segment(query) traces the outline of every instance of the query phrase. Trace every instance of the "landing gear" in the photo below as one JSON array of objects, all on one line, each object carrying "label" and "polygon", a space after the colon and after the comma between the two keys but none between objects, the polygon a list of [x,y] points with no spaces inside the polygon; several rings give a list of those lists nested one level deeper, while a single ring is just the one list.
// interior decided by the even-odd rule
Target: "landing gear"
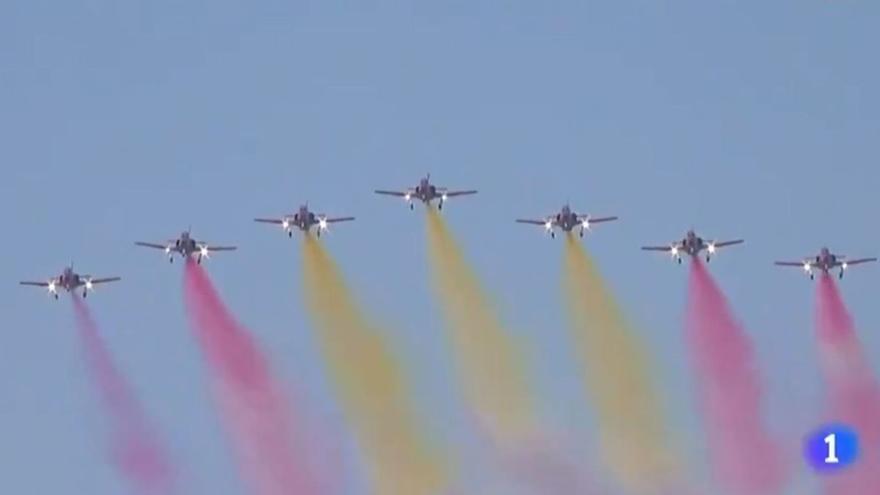
[{"label": "landing gear", "polygon": [[82,294],[82,297],[85,299],[86,298],[88,293],[87,290],[84,290]]},{"label": "landing gear", "polygon": [[811,274],[809,275],[811,280],[814,280],[814,275],[813,273],[809,273]]},{"label": "landing gear", "polygon": [[415,209],[414,208],[414,205],[411,201],[409,204],[410,211],[411,210]]},{"label": "landing gear", "polygon": [[707,263],[709,263],[711,259],[711,256],[706,256],[706,258],[705,258]]},{"label": "landing gear", "polygon": [[169,263],[172,263],[172,265],[174,260],[173,256],[170,256],[169,259]]},{"label": "landing gear", "polygon": [[583,238],[584,236],[584,229],[581,229],[579,232],[579,237]]},{"label": "landing gear", "polygon": [[322,229],[319,227],[316,232],[316,235],[319,239],[321,236]]},{"label": "landing gear", "polygon": [[842,269],[839,274],[839,279],[842,280],[844,276],[844,272]]},{"label": "landing gear", "polygon": [[442,210],[443,206],[443,201],[441,200],[438,204],[438,210]]},{"label": "landing gear", "polygon": [[53,294],[55,300],[58,300],[59,299],[59,295],[56,293]]},{"label": "landing gear", "polygon": [[555,239],[555,231],[550,230],[552,231],[550,232],[551,238]]},{"label": "landing gear", "polygon": [[197,264],[201,264],[202,258],[202,257],[200,254],[197,258]]},{"label": "landing gear", "polygon": [[677,257],[677,262],[679,265],[682,264],[682,259],[681,257]]},{"label": "landing gear", "polygon": [[288,231],[288,237],[291,238],[292,238],[292,231]]}]

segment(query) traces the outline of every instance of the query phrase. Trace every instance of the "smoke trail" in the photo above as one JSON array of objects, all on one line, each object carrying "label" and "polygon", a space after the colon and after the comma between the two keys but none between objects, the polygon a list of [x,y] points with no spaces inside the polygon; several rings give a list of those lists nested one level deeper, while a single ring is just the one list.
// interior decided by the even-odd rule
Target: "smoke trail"
[{"label": "smoke trail", "polygon": [[552,440],[552,434],[546,433],[534,436],[528,444],[496,453],[501,457],[502,466],[518,486],[535,495],[597,495],[602,492],[594,484],[591,472],[583,466],[583,460],[569,452],[563,446]]},{"label": "smoke trail", "polygon": [[880,388],[862,351],[853,321],[831,276],[826,273],[820,278],[817,289],[816,329],[821,360],[821,367],[828,389],[827,401],[829,421],[849,424],[858,431],[861,445],[861,456],[857,464],[846,471],[828,479],[825,484],[825,492],[829,494],[866,495],[876,494],[880,487],[880,473],[877,469],[880,464],[880,394]]},{"label": "smoke trail", "polygon": [[504,329],[495,310],[442,218],[436,210],[427,208],[427,227],[430,259],[434,282],[442,304],[442,309],[450,331],[453,350],[466,397],[487,430],[491,432],[494,440],[505,443],[520,442],[527,439],[535,427],[535,413],[526,378],[526,372],[520,349]]},{"label": "smoke trail", "polygon": [[258,495],[310,495],[322,492],[307,461],[304,432],[293,430],[292,414],[280,386],[273,377],[266,359],[251,338],[247,329],[241,326],[228,311],[202,268],[188,259],[184,272],[185,301],[193,329],[209,364],[224,425],[231,436],[242,466],[243,473]]},{"label": "smoke trail", "polygon": [[650,377],[651,373],[645,349],[633,334],[613,296],[609,291],[589,256],[572,236],[568,235],[565,242],[564,290],[568,303],[574,338],[585,368],[585,380],[590,396],[597,409],[601,443],[604,456],[611,469],[629,491],[639,493],[659,493],[665,490],[679,490],[677,456],[666,430],[661,403]]},{"label": "smoke trail", "polygon": [[324,356],[362,448],[370,462],[375,493],[391,495],[424,495],[437,493],[445,487],[447,467],[418,433],[418,425],[409,399],[406,380],[398,362],[391,353],[389,343],[361,312],[335,263],[316,239],[306,235],[303,248],[302,271],[310,317],[315,325]]},{"label": "smoke trail", "polygon": [[427,208],[427,229],[430,261],[435,289],[440,298],[443,313],[446,319],[459,376],[481,444],[494,458],[502,476],[519,490],[544,495],[594,494],[598,492],[583,461],[577,460],[556,441],[554,433],[539,422],[527,378],[527,371],[520,347],[503,326],[497,313],[474,271],[469,265],[444,220],[435,209]]},{"label": "smoke trail", "polygon": [[699,397],[707,425],[711,459],[716,478],[730,493],[738,495],[755,495],[779,493],[785,480],[779,446],[766,430],[761,417],[762,393],[759,374],[755,368],[754,355],[748,336],[734,317],[725,296],[699,259],[694,257],[690,276],[686,334],[696,375]]},{"label": "smoke trail", "polygon": [[72,295],[78,332],[90,375],[99,393],[101,401],[110,417],[112,428],[112,456],[115,464],[137,493],[144,495],[170,494],[174,492],[174,473],[163,447],[146,419],[144,411],[121,373],[115,366],[89,309],[79,297]]}]

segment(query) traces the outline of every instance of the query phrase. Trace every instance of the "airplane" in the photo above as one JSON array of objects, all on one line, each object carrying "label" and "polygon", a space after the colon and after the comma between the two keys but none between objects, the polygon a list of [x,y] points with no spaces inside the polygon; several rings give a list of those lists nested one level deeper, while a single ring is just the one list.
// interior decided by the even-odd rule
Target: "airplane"
[{"label": "airplane", "polygon": [[793,266],[802,267],[811,280],[814,279],[813,269],[818,269],[827,274],[835,268],[840,267],[839,278],[842,279],[845,271],[848,267],[853,265],[878,261],[876,257],[848,260],[846,256],[835,254],[830,251],[827,247],[822,247],[818,255],[806,258],[802,261],[797,262],[777,261],[774,265],[781,266]]},{"label": "airplane", "polygon": [[20,285],[44,287],[47,288],[49,295],[54,296],[55,300],[59,299],[58,288],[64,289],[68,292],[73,291],[80,287],[83,287],[82,298],[87,297],[89,291],[97,284],[119,281],[121,277],[94,278],[90,275],[81,275],[75,272],[72,265],[65,267],[61,274],[51,278],[47,282],[21,281]]},{"label": "airplane", "polygon": [[299,207],[298,212],[291,214],[285,215],[280,218],[255,218],[254,221],[262,223],[278,224],[292,238],[294,226],[304,232],[309,232],[313,226],[317,226],[316,234],[319,238],[322,232],[328,230],[329,224],[338,222],[353,221],[356,217],[343,217],[329,218],[323,214],[317,214],[309,210],[307,203]]},{"label": "airplane", "polygon": [[198,241],[191,236],[190,229],[181,233],[178,239],[170,240],[165,244],[142,242],[136,242],[135,245],[164,250],[169,257],[169,262],[173,263],[174,253],[178,253],[182,258],[189,258],[195,255],[198,263],[201,263],[202,258],[209,258],[210,252],[219,251],[232,251],[238,248],[234,246],[213,246]]},{"label": "airplane", "polygon": [[718,248],[744,243],[743,239],[728,241],[706,241],[692,230],[688,230],[684,238],[667,246],[644,246],[641,250],[652,251],[661,251],[668,252],[680,265],[682,261],[682,253],[695,257],[699,255],[701,251],[706,251],[706,261],[709,262],[712,256]]},{"label": "airplane", "polygon": [[566,203],[558,213],[546,216],[543,220],[523,219],[517,219],[516,222],[521,223],[537,225],[542,225],[552,238],[555,238],[555,229],[557,227],[566,232],[571,232],[575,227],[580,227],[579,236],[583,238],[585,230],[590,230],[593,224],[617,220],[617,216],[600,217],[594,218],[589,215],[583,214],[579,214],[571,210],[570,206]]},{"label": "airplane", "polygon": [[448,198],[456,196],[477,194],[477,190],[470,190],[450,191],[444,187],[439,187],[430,183],[430,174],[427,174],[416,186],[403,191],[375,190],[376,194],[402,197],[409,205],[410,209],[414,208],[412,200],[417,199],[428,205],[435,199],[439,199],[438,208],[442,210],[443,204]]}]

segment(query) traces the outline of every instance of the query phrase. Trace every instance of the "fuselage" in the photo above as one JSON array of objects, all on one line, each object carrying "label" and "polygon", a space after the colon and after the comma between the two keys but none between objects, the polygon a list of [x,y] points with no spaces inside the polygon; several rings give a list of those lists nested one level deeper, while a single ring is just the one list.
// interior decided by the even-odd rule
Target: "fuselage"
[{"label": "fuselage", "polygon": [[195,239],[192,238],[189,232],[182,232],[179,238],[175,240],[174,251],[176,251],[183,257],[188,257],[199,252],[199,248]]},{"label": "fuselage", "polygon": [[304,205],[299,208],[298,212],[293,215],[288,221],[291,224],[303,231],[308,231],[313,226],[319,223],[314,212],[309,211],[308,207]]},{"label": "fuselage", "polygon": [[62,273],[58,277],[56,281],[56,286],[63,288],[68,291],[71,291],[85,284],[85,282],[80,275],[75,272],[70,267],[66,267]]},{"label": "fuselage", "polygon": [[556,216],[556,225],[564,231],[569,232],[573,229],[579,226],[583,226],[583,222],[580,221],[578,214],[571,210],[570,206],[565,205]]},{"label": "fuselage", "polygon": [[292,236],[292,232],[294,228],[307,233],[313,226],[317,225],[321,227],[326,227],[326,225],[322,224],[323,220],[314,213],[309,210],[307,205],[301,205],[297,212],[282,218],[281,225],[284,231],[287,232],[288,236]]},{"label": "fuselage", "polygon": [[437,187],[430,183],[430,179],[426,177],[421,179],[418,185],[413,190],[411,197],[418,199],[425,203],[429,203],[433,200],[438,198],[443,199],[443,194],[438,194]]},{"label": "fuselage", "polygon": [[817,256],[815,256],[813,263],[813,267],[821,270],[825,272],[842,265],[842,261],[838,257],[838,256],[830,252],[829,248],[822,248]]},{"label": "fuselage", "polygon": [[694,231],[688,231],[685,237],[680,241],[680,245],[678,246],[678,250],[683,252],[692,256],[697,256],[703,250],[709,247],[702,237],[698,236]]}]

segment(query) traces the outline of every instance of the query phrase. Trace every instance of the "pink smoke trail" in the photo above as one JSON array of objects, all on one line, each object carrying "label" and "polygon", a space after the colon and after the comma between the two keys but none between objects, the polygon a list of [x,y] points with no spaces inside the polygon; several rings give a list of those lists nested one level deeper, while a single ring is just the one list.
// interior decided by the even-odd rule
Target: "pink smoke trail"
[{"label": "pink smoke trail", "polygon": [[184,273],[185,300],[193,329],[211,370],[222,418],[241,462],[243,475],[259,495],[309,495],[323,492],[309,466],[304,439],[307,432],[294,430],[291,418],[295,419],[287,404],[287,400],[272,375],[266,359],[251,338],[248,330],[239,324],[226,308],[203,269],[193,261],[187,261]]},{"label": "pink smoke trail", "polygon": [[839,474],[827,478],[825,485],[825,494],[876,495],[880,490],[880,452],[880,388],[863,354],[853,321],[843,301],[833,278],[827,273],[820,278],[817,289],[816,316],[816,327],[822,370],[827,387],[828,421],[848,424],[858,431],[861,446],[859,463]]},{"label": "pink smoke trail", "polygon": [[122,374],[115,366],[89,309],[81,298],[74,295],[72,297],[78,331],[88,370],[112,424],[111,456],[115,464],[136,493],[147,495],[174,494],[174,473],[164,449],[150,426],[140,405]]},{"label": "pink smoke trail", "polygon": [[785,473],[779,445],[768,433],[761,417],[762,394],[760,376],[755,366],[752,345],[741,325],[735,318],[724,295],[700,260],[694,257],[690,277],[686,332],[692,362],[696,371],[697,391],[706,422],[712,467],[716,478],[725,489],[736,495],[755,495],[779,493],[784,483]]}]

